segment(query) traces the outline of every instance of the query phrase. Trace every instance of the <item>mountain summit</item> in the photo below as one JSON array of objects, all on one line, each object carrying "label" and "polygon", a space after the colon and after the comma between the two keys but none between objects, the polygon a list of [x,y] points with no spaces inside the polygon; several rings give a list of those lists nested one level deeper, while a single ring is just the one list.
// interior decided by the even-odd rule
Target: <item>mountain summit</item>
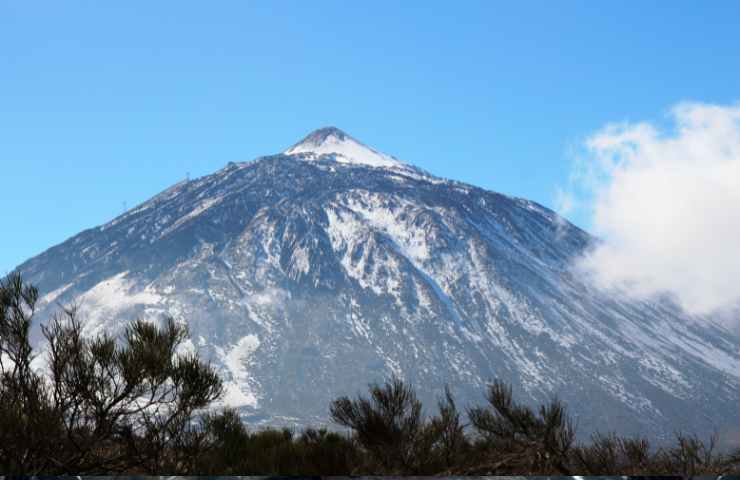
[{"label": "mountain summit", "polygon": [[107,224],[83,232],[21,265],[19,271],[42,291],[38,314],[43,321],[62,303],[78,301],[88,334],[117,331],[136,316],[156,323],[167,314],[188,325],[192,340],[188,345],[219,368],[227,387],[224,402],[236,407],[253,423],[302,424],[327,421],[329,400],[366,389],[367,383],[396,375],[413,383],[429,407],[448,383],[462,406],[482,402],[486,384],[496,377],[512,384],[518,398],[539,403],[556,394],[568,403],[584,436],[594,429],[668,436],[678,429],[701,435],[740,421],[740,340],[718,325],[688,317],[670,303],[634,301],[597,291],[570,269],[572,261],[592,246],[594,239],[547,208],[533,202],[434,177],[360,143],[336,128],[316,131],[285,152],[225,168],[209,176],[177,184]]},{"label": "mountain summit", "polygon": [[332,156],[334,160],[344,163],[359,164],[377,167],[402,167],[403,163],[392,157],[379,152],[363,144],[336,127],[326,127],[313,131],[302,140],[284,152],[287,155],[297,155],[310,160]]},{"label": "mountain summit", "polygon": [[337,141],[344,141],[351,137],[350,136],[338,128],[331,126],[323,127],[313,131],[302,140],[295,145],[294,148],[297,146],[314,147],[319,146],[325,142],[326,142],[329,137],[333,137]]}]

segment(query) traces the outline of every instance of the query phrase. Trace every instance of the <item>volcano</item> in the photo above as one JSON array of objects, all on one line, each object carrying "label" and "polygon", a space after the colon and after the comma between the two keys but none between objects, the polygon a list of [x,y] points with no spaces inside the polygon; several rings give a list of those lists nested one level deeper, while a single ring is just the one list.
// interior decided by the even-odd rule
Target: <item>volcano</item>
[{"label": "volcano", "polygon": [[222,403],[239,408],[247,422],[264,425],[300,425],[328,423],[328,403],[337,396],[365,391],[368,383],[395,375],[412,383],[429,409],[447,384],[463,406],[483,402],[486,385],[496,377],[511,383],[518,399],[534,405],[556,395],[566,401],[583,435],[595,429],[664,437],[682,429],[702,434],[740,422],[740,339],[710,319],[688,316],[667,300],[637,301],[598,290],[573,271],[572,263],[597,240],[541,205],[439,177],[373,149],[335,127],[318,129],[284,152],[245,163],[232,163],[211,175],[177,184],[101,227],[89,229],[19,266],[17,270],[42,292],[37,316],[42,322],[63,303],[77,302],[88,335],[116,332],[135,317],[157,322],[169,315],[188,325],[191,336],[185,348],[198,352],[220,370],[227,390]]}]

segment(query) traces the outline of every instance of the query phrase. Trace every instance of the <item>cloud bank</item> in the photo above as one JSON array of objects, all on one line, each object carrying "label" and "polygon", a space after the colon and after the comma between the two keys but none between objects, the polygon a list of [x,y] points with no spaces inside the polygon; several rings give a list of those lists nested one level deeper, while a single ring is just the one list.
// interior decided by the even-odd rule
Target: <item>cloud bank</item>
[{"label": "cloud bank", "polygon": [[603,241],[580,260],[576,267],[589,276],[602,288],[617,289],[642,299],[669,294],[690,314],[735,315],[740,304],[740,105],[724,106],[683,102],[670,111],[667,128],[645,123],[608,125],[587,139],[576,162],[569,188],[559,192],[556,200],[563,211],[575,208],[587,208],[591,216],[594,233]]}]

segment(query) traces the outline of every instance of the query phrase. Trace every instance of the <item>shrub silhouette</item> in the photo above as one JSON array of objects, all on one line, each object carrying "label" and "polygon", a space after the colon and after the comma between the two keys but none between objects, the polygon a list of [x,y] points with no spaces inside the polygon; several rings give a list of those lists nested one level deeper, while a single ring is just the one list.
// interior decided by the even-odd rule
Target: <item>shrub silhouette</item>
[{"label": "shrub silhouette", "polygon": [[161,327],[137,320],[128,326],[119,339],[104,334],[95,338],[86,337],[74,308],[64,309],[41,329],[46,342],[46,362],[31,348],[31,327],[39,292],[16,275],[0,281],[0,472],[8,474],[37,474],[322,475],[374,474],[599,475],[675,474],[684,476],[740,474],[740,449],[730,454],[717,452],[715,438],[706,443],[695,436],[677,433],[674,445],[653,449],[646,438],[628,438],[595,432],[588,444],[576,444],[574,426],[565,406],[555,398],[536,410],[515,402],[511,386],[496,380],[487,389],[487,404],[467,409],[467,426],[448,387],[438,401],[436,414],[426,417],[413,387],[395,376],[382,384],[369,384],[368,396],[340,397],[329,404],[330,419],[351,431],[351,435],[311,427],[297,433],[289,429],[249,430],[235,409],[206,410],[222,391],[222,383],[214,370],[195,355],[179,353],[188,331],[168,318]]},{"label": "shrub silhouette", "polygon": [[573,423],[567,414],[566,408],[558,399],[553,399],[549,404],[541,406],[537,416],[530,408],[513,402],[512,389],[501,381],[495,381],[489,388],[487,398],[489,405],[485,407],[476,407],[469,409],[468,414],[472,425],[483,440],[482,445],[483,449],[492,453],[484,464],[475,467],[473,471],[492,472],[510,474],[516,473],[570,475],[569,458],[575,438]]},{"label": "shrub silhouette", "polygon": [[450,389],[446,385],[443,397],[438,400],[438,415],[431,419],[431,428],[435,437],[435,447],[434,456],[441,461],[442,467],[446,470],[452,469],[456,466],[465,462],[466,456],[470,455],[471,446],[465,432],[465,428]]},{"label": "shrub silhouette", "polygon": [[31,323],[39,293],[34,287],[25,286],[17,274],[0,283],[0,376],[0,469],[8,473],[93,473],[137,469],[148,471],[179,470],[184,461],[177,453],[186,450],[186,444],[196,439],[191,425],[196,411],[207,406],[222,393],[222,383],[214,370],[200,361],[196,355],[178,354],[177,350],[187,336],[187,330],[169,318],[162,329],[142,321],[136,321],[126,328],[121,342],[106,334],[93,339],[82,336],[82,326],[74,309],[66,309],[42,329],[48,345],[48,375],[39,374],[30,366],[34,357],[30,342]]},{"label": "shrub silhouette", "polygon": [[207,415],[201,425],[209,440],[198,456],[198,462],[193,471],[203,474],[233,475],[266,474],[295,475],[335,475],[348,474],[357,462],[358,450],[352,442],[339,434],[325,429],[306,429],[301,435],[296,435],[290,430],[267,429],[252,433],[245,428],[235,411],[228,409],[221,413]]},{"label": "shrub silhouette", "polygon": [[635,474],[651,471],[652,458],[650,452],[650,445],[647,439],[639,438],[629,439],[620,437],[615,434],[602,435],[597,433],[592,436],[590,445],[576,447],[573,451],[573,457],[574,469],[582,474],[591,475],[606,475],[612,472],[620,472],[626,474]]},{"label": "shrub silhouette", "polygon": [[421,458],[429,447],[429,434],[422,419],[422,406],[413,389],[398,378],[394,377],[384,385],[373,384],[369,386],[370,394],[369,398],[359,396],[354,401],[345,396],[331,402],[330,413],[332,420],[338,424],[352,429],[358,442],[367,452],[383,471],[378,473],[394,474],[403,472],[418,473],[427,459]]},{"label": "shrub silhouette", "polygon": [[0,470],[6,473],[30,473],[56,470],[51,454],[56,452],[58,439],[63,437],[63,426],[58,410],[52,400],[52,391],[42,378],[35,373],[30,364],[34,358],[29,339],[31,318],[39,295],[35,288],[23,284],[18,275],[0,282]]}]

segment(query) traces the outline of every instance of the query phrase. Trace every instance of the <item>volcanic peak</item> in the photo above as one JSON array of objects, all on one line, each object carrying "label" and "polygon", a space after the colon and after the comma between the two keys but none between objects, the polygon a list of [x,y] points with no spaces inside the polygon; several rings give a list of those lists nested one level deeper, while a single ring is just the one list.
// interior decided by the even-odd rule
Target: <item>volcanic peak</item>
[{"label": "volcanic peak", "polygon": [[314,131],[284,152],[284,154],[298,156],[304,160],[316,160],[325,158],[330,155],[336,162],[365,165],[384,168],[403,167],[405,165],[394,157],[382,153],[362,143],[336,127],[325,127]]}]

